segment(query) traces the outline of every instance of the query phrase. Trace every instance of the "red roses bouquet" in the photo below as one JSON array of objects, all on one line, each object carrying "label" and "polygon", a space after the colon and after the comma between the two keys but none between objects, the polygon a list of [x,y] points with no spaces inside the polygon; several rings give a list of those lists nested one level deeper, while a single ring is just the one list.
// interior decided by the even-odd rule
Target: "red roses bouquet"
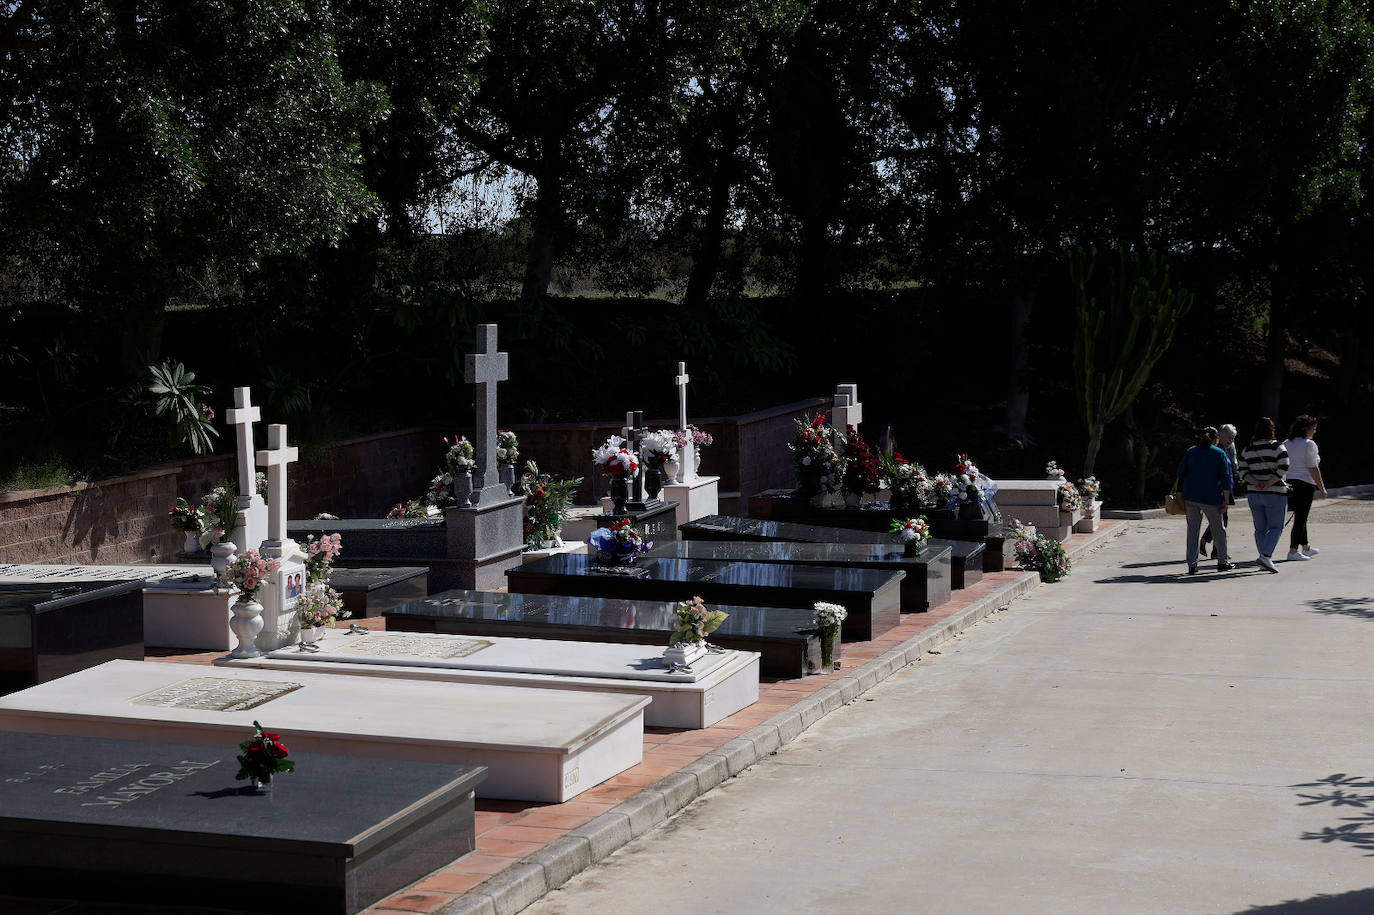
[{"label": "red roses bouquet", "polygon": [[274,774],[294,771],[295,763],[285,758],[290,754],[287,748],[280,740],[280,734],[264,731],[256,719],[253,723],[256,732],[254,737],[239,744],[242,751],[236,758],[240,765],[236,780],[251,779],[255,785],[270,783]]}]

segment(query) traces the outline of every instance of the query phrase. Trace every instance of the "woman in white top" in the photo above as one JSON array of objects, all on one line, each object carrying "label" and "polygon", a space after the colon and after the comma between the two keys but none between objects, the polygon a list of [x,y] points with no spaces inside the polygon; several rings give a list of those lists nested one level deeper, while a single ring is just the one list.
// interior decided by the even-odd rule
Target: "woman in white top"
[{"label": "woman in white top", "polygon": [[1318,554],[1319,550],[1308,542],[1307,522],[1314,496],[1326,497],[1326,488],[1319,468],[1320,458],[1317,446],[1313,439],[1317,426],[1317,419],[1305,414],[1297,417],[1290,428],[1290,437],[1284,444],[1289,460],[1287,479],[1290,486],[1289,505],[1294,514],[1290,536],[1290,550],[1287,556],[1288,561],[1305,561]]}]

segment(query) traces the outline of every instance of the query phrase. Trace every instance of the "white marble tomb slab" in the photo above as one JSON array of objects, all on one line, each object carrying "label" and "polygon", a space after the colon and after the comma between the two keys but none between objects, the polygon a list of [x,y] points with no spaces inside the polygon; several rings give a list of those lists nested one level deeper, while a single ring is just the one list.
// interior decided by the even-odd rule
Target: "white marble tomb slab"
[{"label": "white marble tomb slab", "polygon": [[485,797],[560,803],[642,761],[644,696],[545,690],[393,678],[343,676],[297,671],[225,669],[166,662],[113,661],[0,698],[0,730],[191,743],[224,747],[251,736],[253,719],[282,735],[300,765],[307,764],[309,751],[487,766],[490,773],[478,792]]},{"label": "white marble tomb slab", "polygon": [[144,580],[191,579],[198,575],[207,577],[210,573],[208,566],[184,565],[69,565],[47,564],[0,564],[0,583],[24,583],[52,581],[80,582],[84,581],[129,580]]},{"label": "white marble tomb slab", "polygon": [[1056,504],[1060,481],[1048,480],[999,480],[997,482],[998,490],[996,496],[998,507],[1004,510],[1009,506],[1033,505],[1038,506],[1052,506]]},{"label": "white marble tomb slab", "polygon": [[669,671],[656,649],[642,645],[521,638],[373,631],[363,635],[337,631],[315,653],[283,648],[261,658],[216,660],[221,667],[323,672],[573,691],[650,696],[653,700],[644,713],[644,723],[653,727],[705,728],[759,700],[759,654],[732,650],[699,658],[689,671]]}]

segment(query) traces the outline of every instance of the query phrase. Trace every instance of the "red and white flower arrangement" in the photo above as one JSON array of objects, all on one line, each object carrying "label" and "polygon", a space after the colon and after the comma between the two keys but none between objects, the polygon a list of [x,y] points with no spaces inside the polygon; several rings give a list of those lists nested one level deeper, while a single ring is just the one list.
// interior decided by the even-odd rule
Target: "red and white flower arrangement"
[{"label": "red and white flower arrangement", "polygon": [[904,521],[893,520],[890,531],[895,539],[905,544],[922,544],[930,538],[930,527],[925,517],[910,518]]},{"label": "red and white flower arrangement", "polygon": [[661,470],[664,464],[676,457],[677,446],[674,432],[670,430],[657,430],[646,434],[641,443],[641,455],[649,468]]},{"label": "red and white flower arrangement", "polygon": [[805,495],[839,492],[844,476],[844,463],[833,446],[834,430],[824,422],[828,413],[822,412],[806,422],[796,420],[796,437],[789,447],[793,452],[793,460],[799,486]]},{"label": "red and white flower arrangement", "polygon": [[603,475],[609,477],[633,477],[638,470],[639,465],[637,457],[629,450],[624,447],[626,441],[618,435],[612,435],[600,446],[593,451],[593,462],[600,468]]}]

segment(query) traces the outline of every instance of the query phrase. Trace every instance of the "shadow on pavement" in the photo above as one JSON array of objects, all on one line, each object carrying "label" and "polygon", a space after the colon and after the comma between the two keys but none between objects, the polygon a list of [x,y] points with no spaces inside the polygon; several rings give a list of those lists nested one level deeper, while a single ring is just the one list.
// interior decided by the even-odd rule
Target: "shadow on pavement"
[{"label": "shadow on pavement", "polygon": [[[1185,570],[1157,575],[1133,574],[1122,575],[1106,578],[1095,579],[1094,583],[1173,584],[1185,584],[1208,583],[1228,579],[1247,577],[1257,574],[1270,574],[1257,565],[1238,565],[1235,569],[1228,572],[1217,572],[1204,567],[1195,575],[1188,575]],[[1175,561],[1166,564],[1171,565],[1181,565]]]},{"label": "shadow on pavement", "polygon": [[1374,602],[1369,598],[1349,598],[1333,597],[1310,600],[1305,602],[1314,609],[1310,612],[1326,615],[1340,615],[1369,620],[1374,620]]},{"label": "shadow on pavement", "polygon": [[[1322,894],[1301,900],[1292,900],[1271,905],[1257,906],[1243,910],[1244,915],[1344,915],[1358,913],[1365,915],[1374,910],[1374,887],[1335,895]],[[1235,915],[1243,915],[1240,911]]]}]

